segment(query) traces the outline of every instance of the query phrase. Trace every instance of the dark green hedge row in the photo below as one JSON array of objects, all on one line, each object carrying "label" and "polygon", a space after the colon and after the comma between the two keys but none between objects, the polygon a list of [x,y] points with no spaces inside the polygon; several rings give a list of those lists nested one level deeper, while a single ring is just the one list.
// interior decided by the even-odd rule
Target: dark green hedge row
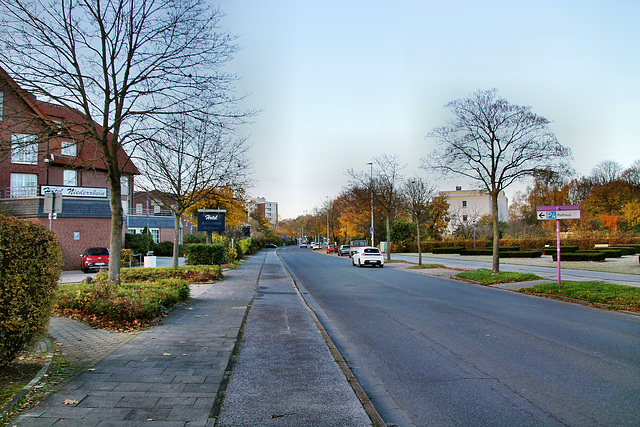
[{"label": "dark green hedge row", "polygon": [[462,249],[459,253],[464,256],[479,255],[492,255],[494,250],[490,249]]},{"label": "dark green hedge row", "polygon": [[609,247],[605,249],[615,250],[619,250],[623,256],[626,255],[633,255],[637,253],[638,253],[638,249],[636,247],[630,246],[609,246]]},{"label": "dark green hedge row", "polygon": [[500,257],[503,258],[538,258],[542,256],[542,251],[538,250],[525,250],[523,251],[512,251],[500,252]]},{"label": "dark green hedge row", "polygon": [[184,246],[185,255],[187,259],[187,263],[190,265],[221,265],[227,263],[227,251],[224,244],[192,244]]},{"label": "dark green hedge row", "polygon": [[435,254],[458,254],[461,252],[460,251],[464,250],[464,247],[439,247],[437,248],[433,248],[432,253]]},{"label": "dark green hedge row", "polygon": [[[152,281],[169,278],[178,278],[186,280],[190,282],[213,282],[222,278],[222,268],[218,265],[189,265],[176,268],[171,267],[155,268],[132,268],[122,269],[120,275],[122,282]],[[106,274],[106,272],[100,272],[99,275]]]},{"label": "dark green hedge row", "polygon": [[62,253],[56,236],[50,231],[39,225],[7,215],[0,215],[0,366],[8,365],[37,335],[46,331],[55,299],[55,293],[62,265]]},{"label": "dark green hedge row", "polygon": [[[581,251],[573,253],[567,253],[565,254],[561,253],[561,260],[566,261],[604,261],[606,257],[605,253],[598,251]],[[552,254],[553,261],[557,261],[557,254]]]},{"label": "dark green hedge row", "polygon": [[[562,246],[562,244],[560,248],[561,252],[561,255],[567,253],[574,253],[578,251],[580,247],[576,246]],[[550,246],[542,249],[544,255],[550,255],[557,254],[557,246]]]}]

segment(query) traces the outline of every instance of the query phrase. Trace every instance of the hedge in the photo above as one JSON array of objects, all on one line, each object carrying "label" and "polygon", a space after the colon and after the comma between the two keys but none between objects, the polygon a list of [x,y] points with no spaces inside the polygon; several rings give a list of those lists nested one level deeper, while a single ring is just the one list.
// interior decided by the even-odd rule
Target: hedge
[{"label": "hedge", "polygon": [[464,247],[441,247],[439,248],[433,248],[432,253],[435,254],[459,254],[460,252],[461,251],[465,249]]},{"label": "hedge", "polygon": [[[561,261],[604,261],[606,257],[604,253],[597,251],[578,251],[580,252],[561,254]],[[553,261],[557,261],[557,254],[552,254]]]},{"label": "hedge", "polygon": [[464,249],[460,251],[460,255],[466,256],[479,255],[493,255],[493,250],[491,249]]},{"label": "hedge", "polygon": [[610,246],[607,248],[601,248],[604,249],[610,249],[617,250],[621,251],[622,255],[633,255],[637,253],[638,253],[638,249],[636,247],[632,246]]},{"label": "hedge", "polygon": [[[620,250],[608,248],[596,248],[598,249],[594,249],[594,251],[599,252],[601,252],[605,254],[606,258],[620,258],[622,255],[622,251]],[[577,251],[580,252],[582,251]]]},{"label": "hedge", "polygon": [[224,244],[192,244],[190,245],[186,245],[184,249],[188,264],[193,265],[221,265],[227,263],[226,248]]},{"label": "hedge", "polygon": [[[560,245],[561,255],[567,253],[574,253],[578,251],[580,247],[576,246],[564,246]],[[548,246],[550,247],[545,247],[542,251],[544,255],[550,255],[557,254],[557,246]]]},{"label": "hedge", "polygon": [[523,251],[510,251],[500,252],[500,257],[503,258],[538,258],[542,256],[542,251],[538,250],[525,250]]},{"label": "hedge", "polygon": [[[178,278],[186,280],[190,282],[210,282],[222,279],[222,268],[218,265],[200,265],[196,266],[188,265],[175,268],[171,267],[151,268],[129,268],[121,270],[120,278],[124,282],[128,282],[151,281],[170,278]],[[106,272],[100,272],[97,276],[106,275]]]},{"label": "hedge", "polygon": [[0,214],[0,367],[10,364],[15,358],[37,335],[45,332],[52,312],[58,280],[63,263],[61,250],[56,236],[52,232],[37,224],[10,216]]}]

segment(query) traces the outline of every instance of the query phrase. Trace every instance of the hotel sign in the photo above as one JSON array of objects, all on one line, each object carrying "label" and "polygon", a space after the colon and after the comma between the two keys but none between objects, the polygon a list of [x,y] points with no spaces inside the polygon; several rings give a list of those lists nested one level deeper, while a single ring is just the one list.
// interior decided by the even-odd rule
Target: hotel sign
[{"label": "hotel sign", "polygon": [[225,213],[205,213],[203,214],[198,214],[197,220],[198,224],[197,228],[199,232],[200,231],[225,231]]},{"label": "hotel sign", "polygon": [[43,185],[41,187],[40,194],[43,195],[50,193],[57,193],[61,194],[66,197],[82,197],[103,198],[107,198],[108,194],[106,188],[79,187],[65,186],[55,186]]}]

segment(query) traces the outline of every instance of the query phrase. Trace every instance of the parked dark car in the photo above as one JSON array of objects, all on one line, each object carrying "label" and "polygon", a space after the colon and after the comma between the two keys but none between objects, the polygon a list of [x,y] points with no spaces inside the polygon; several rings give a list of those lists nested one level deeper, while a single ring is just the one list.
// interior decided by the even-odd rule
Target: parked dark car
[{"label": "parked dark car", "polygon": [[109,264],[109,250],[103,247],[87,248],[81,256],[81,268],[84,273],[88,273],[88,272],[93,269],[100,270],[98,269],[108,268]]},{"label": "parked dark car", "polygon": [[273,249],[277,248],[277,245],[276,245],[272,243],[267,243],[266,246],[266,248],[275,248]]}]

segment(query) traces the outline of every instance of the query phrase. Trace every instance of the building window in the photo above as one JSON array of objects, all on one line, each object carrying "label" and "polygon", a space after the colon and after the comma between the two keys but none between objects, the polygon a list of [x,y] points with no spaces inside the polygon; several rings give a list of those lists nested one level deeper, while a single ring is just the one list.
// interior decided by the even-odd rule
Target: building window
[{"label": "building window", "polygon": [[69,141],[62,141],[61,146],[61,153],[63,156],[76,157],[77,157],[77,145],[75,142]]},{"label": "building window", "polygon": [[136,215],[142,215],[143,213],[143,207],[142,203],[136,203]]},{"label": "building window", "polygon": [[10,197],[14,198],[27,197],[36,197],[37,195],[38,178],[37,174],[28,174],[12,173],[10,177]]},{"label": "building window", "polygon": [[73,170],[64,170],[63,175],[63,185],[66,186],[77,186],[78,184],[78,175],[77,171]]},{"label": "building window", "polygon": [[129,177],[125,176],[122,176],[121,179],[121,195],[127,196],[128,194],[129,196]]},{"label": "building window", "polygon": [[36,140],[35,135],[12,134],[12,140],[11,163],[32,164],[34,165],[38,163],[38,146],[37,142],[31,142]]},{"label": "building window", "polygon": [[149,230],[152,235],[154,243],[156,243],[156,244],[160,242],[160,229],[156,228],[150,228]]},{"label": "building window", "polygon": [[463,222],[467,222],[468,221],[468,217],[467,215],[463,215]]},{"label": "building window", "polygon": [[467,201],[462,201],[462,207],[467,207]]}]

